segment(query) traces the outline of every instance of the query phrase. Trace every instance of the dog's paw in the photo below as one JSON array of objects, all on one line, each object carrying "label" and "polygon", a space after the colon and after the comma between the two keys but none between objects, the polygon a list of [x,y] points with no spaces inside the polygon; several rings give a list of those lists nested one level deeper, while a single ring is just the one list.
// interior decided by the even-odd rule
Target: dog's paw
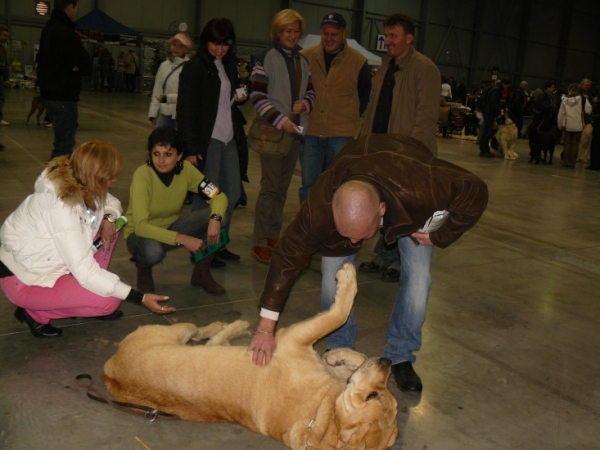
[{"label": "dog's paw", "polygon": [[203,327],[198,327],[198,334],[191,339],[195,341],[199,341],[211,338],[223,330],[227,325],[226,323],[222,322],[215,322]]},{"label": "dog's paw", "polygon": [[206,344],[207,346],[224,345],[229,345],[229,342],[233,339],[250,334],[249,327],[250,329],[250,322],[242,320],[238,320],[226,326],[209,340]]},{"label": "dog's paw", "polygon": [[336,274],[336,278],[339,285],[347,285],[348,283],[355,282],[356,278],[356,269],[352,263],[347,262],[342,265],[338,270]]}]

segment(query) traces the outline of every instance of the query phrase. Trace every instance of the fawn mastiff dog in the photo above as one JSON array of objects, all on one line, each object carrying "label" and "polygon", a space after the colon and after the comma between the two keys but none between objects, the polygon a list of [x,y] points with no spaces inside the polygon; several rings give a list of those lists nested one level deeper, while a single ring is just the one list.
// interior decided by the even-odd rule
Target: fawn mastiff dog
[{"label": "fawn mastiff dog", "polygon": [[[254,365],[246,347],[220,345],[246,331],[250,324],[239,321],[226,326],[217,322],[201,329],[190,323],[167,326],[153,325],[141,327],[126,337],[119,345],[117,353],[105,363],[103,381],[115,400],[146,405],[191,421],[239,423],[254,431],[281,441],[293,449],[365,449],[386,449],[393,445],[399,433],[396,422],[397,402],[387,387],[391,362],[388,358],[370,358],[348,349],[329,350],[322,360],[312,347],[315,342],[343,324],[350,313],[357,288],[355,268],[350,264],[345,264],[338,270],[336,300],[331,309],[307,320],[279,330],[276,335],[277,348],[269,365],[262,367]],[[211,339],[203,346],[186,345],[190,340]]]},{"label": "fawn mastiff dog", "polygon": [[509,117],[506,113],[504,123],[498,125],[498,132],[496,137],[499,142],[504,154],[504,159],[515,160],[519,157],[515,150],[515,146],[517,141],[518,131],[516,126],[513,121]]}]

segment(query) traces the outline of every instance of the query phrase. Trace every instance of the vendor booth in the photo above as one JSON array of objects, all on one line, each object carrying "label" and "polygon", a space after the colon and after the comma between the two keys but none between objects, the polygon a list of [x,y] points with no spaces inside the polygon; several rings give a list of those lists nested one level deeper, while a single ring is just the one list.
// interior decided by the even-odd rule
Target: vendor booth
[{"label": "vendor booth", "polygon": [[[144,91],[143,87],[147,84],[152,85],[152,75],[149,69],[144,65],[142,34],[122,24],[111,17],[97,7],[76,21],[76,30],[83,42],[90,44],[89,50],[94,59],[94,71],[90,88],[93,90],[99,88],[103,91],[104,86],[100,86],[101,82],[99,77],[98,56],[98,50],[100,46],[108,48],[113,58],[115,70],[113,84],[116,91],[124,90],[124,65],[119,63],[119,56],[122,52],[126,55],[131,47],[136,47],[142,50],[134,50],[140,59],[140,76],[136,82],[136,91]],[[149,76],[150,80],[146,80]]]}]

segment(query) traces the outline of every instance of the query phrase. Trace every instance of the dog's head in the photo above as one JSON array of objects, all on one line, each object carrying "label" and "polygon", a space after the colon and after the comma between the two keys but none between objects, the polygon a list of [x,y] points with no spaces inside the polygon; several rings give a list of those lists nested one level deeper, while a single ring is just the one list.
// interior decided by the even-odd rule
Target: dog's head
[{"label": "dog's head", "polygon": [[396,400],[387,387],[391,369],[391,361],[386,358],[369,358],[348,378],[346,388],[336,401],[336,420],[339,428],[338,443],[338,448],[373,450],[387,449],[393,445],[399,433],[396,422],[397,410],[397,404]]}]

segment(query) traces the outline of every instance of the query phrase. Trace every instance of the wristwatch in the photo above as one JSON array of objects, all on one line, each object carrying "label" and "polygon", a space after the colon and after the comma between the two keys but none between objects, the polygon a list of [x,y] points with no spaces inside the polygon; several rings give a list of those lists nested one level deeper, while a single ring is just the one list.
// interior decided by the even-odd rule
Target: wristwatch
[{"label": "wristwatch", "polygon": [[117,219],[114,215],[110,214],[105,214],[103,217],[103,219],[105,219],[112,223],[115,223]]},{"label": "wristwatch", "polygon": [[213,219],[219,221],[217,222],[221,222],[223,218],[220,214],[215,213],[210,216],[210,219]]}]

